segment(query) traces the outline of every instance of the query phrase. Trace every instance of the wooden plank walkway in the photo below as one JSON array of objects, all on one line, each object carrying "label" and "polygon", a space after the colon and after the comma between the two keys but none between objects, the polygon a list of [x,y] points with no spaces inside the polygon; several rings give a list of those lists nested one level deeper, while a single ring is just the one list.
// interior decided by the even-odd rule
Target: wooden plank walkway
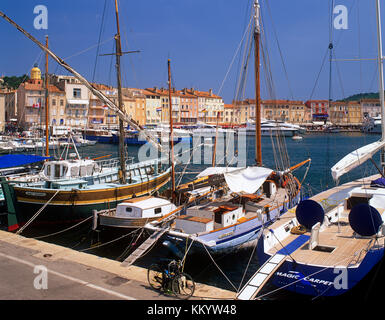
[{"label": "wooden plank walkway", "polygon": [[285,261],[287,256],[282,254],[275,254],[263,264],[261,268],[256,272],[238,294],[236,298],[238,300],[250,300],[254,299],[271,277]]},{"label": "wooden plank walkway", "polygon": [[159,230],[155,232],[142,243],[137,249],[122,262],[121,266],[125,267],[129,267],[147,251],[167,230],[166,228]]}]

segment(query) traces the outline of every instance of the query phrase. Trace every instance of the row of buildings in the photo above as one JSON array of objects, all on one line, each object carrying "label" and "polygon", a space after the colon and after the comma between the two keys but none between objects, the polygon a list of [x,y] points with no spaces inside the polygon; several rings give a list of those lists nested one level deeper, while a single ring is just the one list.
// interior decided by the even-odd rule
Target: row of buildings
[{"label": "row of buildings", "polygon": [[[49,115],[48,124],[53,125],[61,125],[82,128],[116,127],[118,123],[118,117],[73,76],[50,75],[48,90],[49,94]],[[330,122],[337,125],[360,125],[365,117],[374,117],[380,115],[380,104],[377,99],[368,99],[357,101],[344,101],[312,100],[308,101],[276,100],[263,100],[261,104],[261,115],[264,119],[285,121],[298,124],[324,122]],[[204,91],[185,88],[181,90],[171,89],[172,114],[173,122],[177,125],[192,125],[201,122],[210,124],[233,125],[241,125],[255,118],[255,100],[248,99],[230,104],[224,104],[222,97],[214,94],[212,90]],[[45,122],[45,98],[46,90],[41,75],[41,71],[35,66],[31,71],[30,79],[19,86],[17,90],[0,89],[0,129],[4,131],[5,123],[16,123],[19,128],[27,129]],[[167,89],[154,87],[145,89],[123,88],[123,104],[126,112],[141,125],[154,125],[169,121],[169,93]],[[101,84],[93,84],[108,97],[117,104],[117,89]]]},{"label": "row of buildings", "polygon": [[[285,100],[263,100],[261,103],[261,117],[268,120],[273,120],[284,121],[296,124],[318,124],[329,123],[340,126],[349,125],[361,125],[365,118],[381,116],[380,100],[376,99],[363,99],[358,101],[338,101],[318,100],[301,101]],[[255,100],[246,99],[246,100],[224,106],[224,112],[223,123],[229,123],[241,124],[255,119]]]}]

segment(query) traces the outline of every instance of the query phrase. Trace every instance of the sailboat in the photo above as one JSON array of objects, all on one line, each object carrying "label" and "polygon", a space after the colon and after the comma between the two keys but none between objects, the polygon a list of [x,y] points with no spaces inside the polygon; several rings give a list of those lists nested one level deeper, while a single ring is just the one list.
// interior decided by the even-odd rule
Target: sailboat
[{"label": "sailboat", "polygon": [[[213,162],[213,166],[206,169],[197,176],[195,180],[182,186],[176,190],[176,199],[183,199],[178,210],[147,224],[145,228],[151,232],[163,234],[163,244],[178,256],[183,257],[187,247],[190,253],[202,254],[206,251],[212,254],[221,254],[235,251],[241,248],[253,245],[258,238],[263,227],[273,222],[283,213],[297,204],[300,200],[301,183],[293,175],[294,169],[309,162],[309,160],[283,171],[274,170],[264,167],[262,161],[261,138],[261,115],[259,43],[260,37],[260,3],[256,0],[254,4],[254,17],[255,68],[256,102],[256,165],[247,167],[215,167]],[[205,200],[199,202],[200,198]]]},{"label": "sailboat", "polygon": [[[32,182],[14,181],[10,183],[2,180],[2,185],[8,207],[9,219],[13,224],[7,227],[15,231],[20,225],[38,222],[43,223],[71,223],[91,217],[93,210],[107,209],[115,206],[122,201],[138,196],[153,193],[165,185],[170,180],[170,168],[165,167],[163,159],[155,159],[131,164],[126,162],[123,139],[119,145],[119,165],[106,172],[92,160],[81,160],[76,158],[65,161],[58,161],[46,167],[47,180]],[[75,70],[1,11],[0,16],[30,39],[62,66],[70,72],[110,109],[118,115],[120,132],[124,132],[123,121],[127,123],[138,131],[142,131],[145,138],[161,151],[164,151],[162,146],[158,143],[154,137],[144,130],[128,115],[123,110],[120,73],[120,56],[122,55],[120,39],[119,20],[117,1],[115,2],[117,29],[116,42],[116,52],[119,101],[118,106],[105,96],[103,92],[97,89]],[[122,139],[125,134],[121,134]]]},{"label": "sailboat", "polygon": [[[378,141],[355,150],[336,163],[331,169],[334,180],[338,181],[341,176],[370,159],[377,152],[381,150],[382,170],[378,169],[379,175],[364,177],[327,190],[299,203],[299,205],[283,215],[280,219],[265,230],[258,244],[258,258],[262,266],[251,278],[239,294],[237,298],[245,300],[259,298],[268,294],[260,291],[269,280],[279,288],[314,297],[327,296],[340,296],[355,289],[377,265],[384,255],[385,217],[385,190],[383,181],[385,134],[383,123],[382,128],[382,138]],[[376,1],[379,84],[382,118],[385,118],[382,44],[380,10],[380,0]]]}]

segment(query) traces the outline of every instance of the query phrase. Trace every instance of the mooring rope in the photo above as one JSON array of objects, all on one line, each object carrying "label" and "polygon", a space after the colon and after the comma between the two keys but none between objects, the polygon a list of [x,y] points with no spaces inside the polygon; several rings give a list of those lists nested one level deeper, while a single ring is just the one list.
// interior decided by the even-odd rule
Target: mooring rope
[{"label": "mooring rope", "polygon": [[36,218],[48,205],[58,193],[60,190],[59,188],[55,193],[35,214],[25,225],[16,232],[18,235],[23,232],[24,229],[36,219]]},{"label": "mooring rope", "polygon": [[218,265],[213,258],[209,252],[204,244],[202,243],[203,246],[210,258],[214,264],[221,273],[234,289],[237,293],[237,288],[235,286],[226,275]]},{"label": "mooring rope", "polygon": [[91,219],[92,218],[94,217],[92,216],[89,217],[72,226],[60,231],[46,235],[35,237],[35,239],[40,239],[55,235],[62,233],[74,228],[87,221]]}]

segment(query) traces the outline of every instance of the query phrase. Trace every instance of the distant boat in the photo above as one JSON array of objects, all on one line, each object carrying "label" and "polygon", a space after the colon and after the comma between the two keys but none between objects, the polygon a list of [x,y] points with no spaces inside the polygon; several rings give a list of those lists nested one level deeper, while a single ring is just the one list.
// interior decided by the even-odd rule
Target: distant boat
[{"label": "distant boat", "polygon": [[328,125],[330,126],[325,126],[323,130],[324,132],[331,133],[340,133],[341,131],[342,130],[338,127],[333,125]]},{"label": "distant boat", "polygon": [[294,140],[298,140],[299,141],[303,139],[303,137],[298,135],[295,135],[291,138]]},{"label": "distant boat", "polygon": [[113,133],[112,135],[111,131],[104,129],[86,129],[83,131],[83,135],[84,139],[90,140],[92,141],[96,141],[99,143],[112,143],[113,137]]},{"label": "distant boat", "polygon": [[[305,129],[297,125],[282,121],[267,120],[263,120],[261,123],[261,136],[271,136],[271,135],[275,136],[278,134],[282,135],[286,137],[291,137],[299,133],[305,132]],[[255,134],[255,124],[252,122],[247,122],[245,127],[238,128],[238,134],[244,134],[254,136]]]},{"label": "distant boat", "polygon": [[381,116],[376,116],[378,117],[374,117],[366,119],[363,124],[361,128],[361,131],[366,133],[381,134],[382,132],[382,123]]}]

